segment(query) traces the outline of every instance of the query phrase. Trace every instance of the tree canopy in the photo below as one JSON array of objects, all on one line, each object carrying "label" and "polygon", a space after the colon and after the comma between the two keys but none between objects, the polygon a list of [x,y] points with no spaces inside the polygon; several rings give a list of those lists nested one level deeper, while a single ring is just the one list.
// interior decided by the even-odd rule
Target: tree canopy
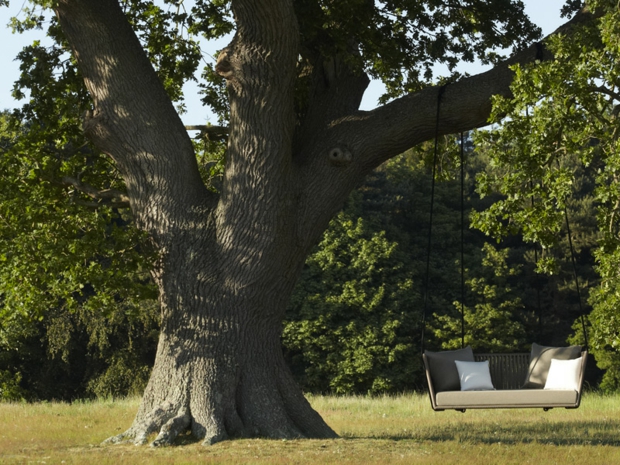
[{"label": "tree canopy", "polygon": [[[618,363],[617,292],[619,238],[618,233],[618,111],[620,102],[618,64],[618,30],[619,10],[614,2],[597,1],[589,3],[591,7],[600,9],[600,19],[575,30],[568,41],[565,35],[552,36],[547,43],[556,60],[517,67],[510,98],[500,97],[495,99],[493,119],[503,121],[497,131],[481,132],[477,142],[487,149],[498,169],[493,176],[481,175],[478,189],[482,195],[498,190],[504,197],[478,216],[473,222],[489,234],[500,237],[512,231],[521,231],[526,241],[539,243],[545,252],[565,238],[566,210],[575,204],[574,194],[583,188],[578,173],[585,170],[591,173],[594,185],[586,200],[591,206],[590,221],[597,220],[598,236],[595,243],[578,229],[573,231],[577,255],[593,247],[600,284],[590,290],[590,300],[593,310],[589,317],[591,326],[590,347],[602,368],[608,369],[602,386],[608,388],[618,388]],[[543,255],[538,269],[552,273],[558,272],[554,261]],[[581,329],[576,325],[578,335],[573,340],[583,343]],[[573,210],[573,215],[582,215],[583,211]]]}]

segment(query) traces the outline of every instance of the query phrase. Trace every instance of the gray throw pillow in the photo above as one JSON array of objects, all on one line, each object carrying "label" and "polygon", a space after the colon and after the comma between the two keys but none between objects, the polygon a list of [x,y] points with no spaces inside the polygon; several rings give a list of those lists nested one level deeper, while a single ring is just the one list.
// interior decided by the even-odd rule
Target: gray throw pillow
[{"label": "gray throw pillow", "polygon": [[455,361],[474,361],[473,349],[469,346],[462,349],[448,351],[434,352],[426,351],[424,352],[429,363],[429,368],[432,381],[436,392],[447,391],[457,391],[461,389],[459,376]]},{"label": "gray throw pillow", "polygon": [[544,389],[552,359],[565,360],[570,360],[578,358],[581,354],[581,346],[557,347],[550,347],[542,346],[533,342],[531,351],[530,362],[528,370],[523,388],[530,389]]}]

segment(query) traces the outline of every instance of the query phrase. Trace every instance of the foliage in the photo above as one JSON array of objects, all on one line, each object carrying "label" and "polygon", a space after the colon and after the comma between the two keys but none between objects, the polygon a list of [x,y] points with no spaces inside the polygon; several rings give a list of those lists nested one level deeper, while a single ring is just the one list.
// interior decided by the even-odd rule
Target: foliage
[{"label": "foliage", "polygon": [[[408,0],[379,2],[364,0],[343,0],[336,2],[320,0],[294,0],[302,39],[302,65],[318,56],[326,57],[344,55],[349,60],[359,60],[361,66],[374,78],[382,80],[387,89],[386,97],[392,98],[417,89],[430,82],[435,74],[437,64],[445,65],[451,73],[458,62],[480,60],[485,63],[498,61],[498,50],[514,47],[519,48],[537,39],[541,31],[522,12],[523,5],[521,1],[509,0],[446,2],[433,0],[422,2]],[[358,53],[351,53],[352,44],[359,44]]]},{"label": "foliage", "polygon": [[158,314],[156,305],[144,304],[139,318],[127,315],[120,304],[107,315],[82,311],[71,313],[57,309],[49,310],[43,320],[29,323],[29,334],[19,337],[15,335],[12,347],[4,347],[0,355],[0,367],[21,376],[20,385],[23,397],[29,400],[46,399],[71,400],[88,397],[119,397],[138,392],[145,385],[154,357],[158,334]]},{"label": "foliage", "polygon": [[[441,2],[434,0],[419,2],[407,0],[380,2],[364,0],[327,1],[321,0],[294,0],[300,30],[301,48],[299,64],[300,84],[306,78],[308,69],[316,66],[317,58],[342,57],[359,70],[364,70],[372,77],[383,81],[387,89],[384,99],[392,98],[428,85],[437,73],[436,64],[442,64],[456,79],[455,66],[461,61],[497,62],[505,49],[519,49],[540,37],[540,31],[523,12],[521,0],[469,0],[465,2]],[[122,5],[172,99],[183,108],[182,83],[193,79],[201,59],[199,39],[209,40],[225,36],[233,31],[234,24],[229,0],[196,0],[188,4],[174,0],[155,2],[140,0],[121,0]],[[30,0],[22,10],[23,20],[12,19],[12,27],[17,31],[42,27],[49,23],[48,34],[60,45],[63,41],[54,17],[50,18],[47,10],[54,3],[47,0]],[[214,73],[213,64],[205,63],[199,85],[204,96],[203,101],[224,121],[228,119],[228,107],[223,79]],[[68,60],[65,65],[68,70],[75,65]]]},{"label": "foliage", "polygon": [[[305,389],[315,392],[358,393],[398,392],[404,389],[422,388],[424,382],[420,364],[419,350],[425,281],[426,260],[428,248],[429,208],[431,187],[430,174],[426,161],[433,144],[426,145],[394,159],[375,171],[350,198],[343,212],[333,220],[314,253],[309,257],[287,314],[283,340],[285,352],[294,372]],[[436,187],[435,211],[430,266],[430,307],[427,312],[447,313],[458,293],[459,269],[456,257],[460,248],[460,199],[458,183],[454,181],[454,165],[450,152],[442,149],[440,176],[443,180]],[[467,230],[465,234],[466,260],[473,265],[481,236]],[[471,199],[466,198],[466,209],[470,208]],[[430,344],[440,344],[432,338]],[[447,148],[454,141],[447,141]]]},{"label": "foliage", "polygon": [[18,401],[23,400],[26,394],[20,386],[20,383],[22,378],[20,373],[12,373],[7,370],[0,370],[0,401]]},{"label": "foliage", "polygon": [[[11,24],[15,32],[46,27],[52,45],[44,46],[38,41],[24,48],[19,55],[21,75],[14,87],[13,96],[26,102],[12,114],[3,114],[0,123],[0,170],[5,181],[0,188],[0,365],[14,380],[19,376],[27,398],[57,398],[70,399],[87,395],[116,396],[138,392],[145,383],[154,355],[159,317],[155,304],[156,291],[149,274],[154,255],[147,238],[133,226],[131,214],[123,200],[124,185],[114,164],[87,141],[82,132],[82,115],[91,110],[91,102],[55,17],[48,15],[49,1],[33,2],[23,8],[21,19],[13,18]],[[172,100],[182,106],[182,86],[196,71],[201,55],[188,29],[204,28],[197,19],[190,26],[183,22],[191,21],[180,5],[166,8],[145,2],[129,1],[124,3],[125,9]],[[217,189],[216,179],[221,173],[222,143],[198,139],[195,144],[203,177],[211,188]],[[224,26],[211,34],[224,34],[229,30]]]},{"label": "foliage", "polygon": [[[157,327],[157,312],[145,312],[145,302],[155,298],[156,293],[149,276],[150,262],[153,258],[144,235],[129,225],[129,213],[111,205],[93,203],[90,198],[60,182],[64,176],[74,176],[93,185],[109,176],[110,165],[92,152],[76,131],[74,139],[64,139],[58,134],[52,140],[46,130],[35,124],[20,126],[16,118],[5,113],[0,120],[0,170],[5,181],[0,188],[0,303],[0,369],[10,370],[14,377],[21,376],[21,382],[30,397],[62,397],[85,394],[82,377],[94,376],[106,370],[108,357],[117,350],[130,350],[133,338],[143,343],[152,338],[151,331]],[[45,386],[50,376],[71,370],[73,387],[62,392],[66,383],[55,382]],[[135,362],[147,366],[151,358],[134,349]],[[127,377],[136,380],[136,372]],[[35,134],[23,137],[29,130]]]},{"label": "foliage", "polygon": [[[366,315],[356,309],[353,297],[362,293],[357,285],[355,292],[344,296],[342,290],[352,277],[359,278],[362,272],[352,269],[351,261],[360,255],[358,242],[378,235],[397,249],[391,256],[365,255],[365,265],[377,273],[380,263],[397,271],[407,270],[412,283],[409,296],[404,295],[376,310],[390,312],[393,307],[403,308],[418,320],[424,308],[423,295],[428,291],[426,345],[430,349],[455,348],[461,345],[460,302],[460,251],[461,245],[459,163],[453,138],[440,141],[429,269],[429,288],[425,286],[428,245],[431,164],[434,149],[430,142],[388,162],[373,174],[350,199],[344,211],[331,226],[317,250],[309,259],[288,314],[284,341],[285,351],[300,382],[308,390],[326,392],[367,392],[369,383],[329,385],[329,380],[349,376],[354,367],[355,343],[363,340],[363,325],[358,324],[359,332],[345,331]],[[466,228],[463,232],[466,282],[465,305],[465,342],[480,351],[527,351],[532,341],[553,345],[562,345],[571,331],[571,323],[579,314],[567,241],[559,240],[557,246],[545,252],[555,260],[554,275],[548,277],[536,272],[536,250],[526,244],[517,236],[507,237],[496,247],[484,236],[467,227],[467,219],[502,198],[492,192],[482,201],[474,193],[474,174],[485,170],[490,177],[496,168],[489,165],[489,154],[483,150],[472,151],[471,146],[466,149],[464,211]],[[596,226],[593,222],[591,194],[594,188],[590,171],[576,170],[573,178],[579,198],[568,203],[573,231],[579,235],[577,261],[582,285],[593,279],[590,249],[595,243]],[[409,330],[406,342],[411,345],[411,359],[420,360],[416,352],[422,329],[417,323]],[[423,381],[420,371],[412,370],[403,381],[405,388],[422,387]],[[363,295],[369,299],[385,284],[368,279]],[[375,372],[366,366],[360,369],[371,380]],[[383,338],[386,349],[392,344],[388,338]],[[399,283],[398,273],[388,282]],[[359,354],[359,359],[364,360],[364,347]],[[350,361],[342,354],[352,354]],[[584,343],[580,336],[575,343]],[[412,368],[408,359],[406,369]]]},{"label": "foliage", "polygon": [[[593,307],[589,320],[591,325],[590,347],[602,368],[608,369],[603,386],[617,388],[618,352],[618,273],[620,241],[618,215],[619,196],[617,173],[619,167],[618,146],[618,64],[620,31],[618,27],[619,13],[615,2],[597,1],[590,4],[592,8],[600,7],[605,14],[593,24],[584,25],[570,41],[561,35],[551,39],[548,45],[555,52],[556,60],[515,69],[516,77],[512,87],[513,98],[496,98],[494,117],[507,116],[499,130],[479,133],[479,141],[491,153],[492,161],[499,168],[495,176],[481,175],[479,189],[483,196],[496,189],[505,197],[475,219],[476,225],[488,233],[499,237],[514,231],[521,231],[525,240],[539,243],[545,251],[557,245],[563,225],[565,210],[571,206],[579,170],[590,173],[597,184],[589,203],[595,207],[600,236],[594,253],[601,284],[591,289],[590,302]],[[548,256],[538,262],[538,270],[553,274],[558,268]],[[573,231],[577,254],[584,253],[591,245]],[[574,160],[579,160],[583,167],[577,169]]]},{"label": "foliage", "polygon": [[510,266],[507,262],[509,248],[497,250],[487,242],[483,247],[482,265],[484,269],[484,276],[471,278],[465,281],[472,294],[471,301],[475,304],[467,306],[457,301],[453,304],[458,312],[464,311],[464,342],[461,337],[461,318],[455,318],[449,315],[435,315],[434,334],[442,343],[444,349],[459,349],[463,342],[479,352],[504,352],[525,351],[526,342],[526,330],[522,321],[524,306],[520,297],[509,282],[518,280],[521,272],[518,265]]},{"label": "foliage", "polygon": [[[121,2],[126,13],[137,35],[172,101],[179,103],[179,109],[183,111],[183,84],[188,80],[193,79],[201,59],[201,53],[199,45],[193,37],[198,30],[205,30],[200,20],[191,19],[189,13],[185,11],[183,5],[171,0],[165,0],[163,6],[137,0],[126,0]],[[39,41],[27,47],[18,55],[21,64],[22,75],[14,87],[14,96],[19,99],[24,98],[23,88],[31,91],[30,109],[47,106],[32,93],[34,89],[45,89],[46,84],[57,83],[52,92],[43,92],[47,96],[69,95],[72,89],[66,89],[60,84],[68,82],[75,88],[80,88],[81,98],[85,96],[82,79],[75,79],[79,74],[74,60],[68,56],[71,50],[62,33],[56,17],[49,11],[53,6],[49,0],[30,0],[21,9],[19,18],[11,18],[10,25],[14,32],[20,33],[29,30],[47,28],[46,33],[51,42],[51,46],[43,47]],[[213,37],[217,37],[230,31],[230,27],[222,26]],[[75,109],[62,114],[71,117],[79,117],[82,113],[76,113]],[[214,11],[212,7],[205,11]],[[47,105],[53,104],[48,100]]]},{"label": "foliage", "polygon": [[150,372],[150,364],[141,363],[130,348],[122,351],[116,351],[110,358],[106,360],[109,364],[107,370],[98,376],[90,379],[87,386],[87,392],[94,395],[99,398],[117,398],[121,397],[141,395],[147,383]]},{"label": "foliage", "polygon": [[372,232],[361,218],[354,220],[345,213],[340,213],[331,223],[316,251],[307,261],[301,283],[293,297],[289,318],[284,327],[283,342],[294,367],[299,364],[304,368],[303,385],[311,391],[340,393],[361,392],[375,393],[405,389],[416,367],[412,360],[416,351],[411,335],[416,325],[416,314],[412,310],[417,299],[413,291],[411,273],[399,259],[397,244],[387,240],[384,232]]}]

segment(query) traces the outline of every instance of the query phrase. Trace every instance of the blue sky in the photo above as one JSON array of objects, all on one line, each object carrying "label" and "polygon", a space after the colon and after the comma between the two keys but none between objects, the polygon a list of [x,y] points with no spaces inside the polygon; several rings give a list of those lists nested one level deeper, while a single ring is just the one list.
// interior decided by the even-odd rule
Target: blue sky
[{"label": "blue sky", "polygon": [[[0,109],[14,108],[20,104],[11,97],[12,85],[19,75],[18,62],[13,60],[23,46],[43,37],[40,31],[32,32],[22,35],[15,35],[5,26],[9,22],[9,18],[18,14],[25,0],[11,0],[8,8],[0,6],[0,63],[1,67],[0,76]],[[534,22],[542,28],[545,35],[553,31],[567,19],[560,17],[560,9],[566,0],[524,0],[526,12]],[[186,89],[186,104],[189,111],[181,117],[186,124],[203,124],[208,121],[216,124],[215,120],[208,110],[202,107],[197,96],[196,86],[188,85]],[[376,104],[378,98],[381,94],[382,88],[381,83],[371,83],[362,103],[362,109],[372,109]],[[221,48],[226,44],[221,42],[216,44],[209,44],[206,50],[207,54],[204,59],[208,61],[214,60],[213,55],[217,49]],[[460,70],[475,74],[484,69],[475,65],[470,65]]]}]

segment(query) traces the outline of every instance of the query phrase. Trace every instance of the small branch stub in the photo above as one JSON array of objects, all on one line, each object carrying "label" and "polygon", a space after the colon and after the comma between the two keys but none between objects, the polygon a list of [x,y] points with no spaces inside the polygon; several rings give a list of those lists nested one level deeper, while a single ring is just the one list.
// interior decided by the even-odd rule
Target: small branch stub
[{"label": "small branch stub", "polygon": [[228,137],[229,133],[229,128],[224,126],[200,125],[185,125],[186,130],[191,131],[201,131],[195,138],[204,138],[211,141],[223,141]]},{"label": "small branch stub", "polygon": [[227,80],[232,79],[234,73],[233,68],[230,62],[229,50],[226,48],[219,53],[216,64],[215,69],[216,73],[221,76]]},{"label": "small branch stub", "polygon": [[328,159],[331,164],[337,166],[344,166],[349,165],[352,161],[352,155],[351,151],[344,147],[335,147],[330,149],[328,153]]}]

